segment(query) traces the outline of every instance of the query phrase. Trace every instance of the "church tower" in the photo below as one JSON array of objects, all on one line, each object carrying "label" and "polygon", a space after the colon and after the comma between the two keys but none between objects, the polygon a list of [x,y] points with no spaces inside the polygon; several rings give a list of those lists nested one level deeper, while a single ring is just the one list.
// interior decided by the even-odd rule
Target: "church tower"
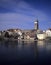
[{"label": "church tower", "polygon": [[38,20],[38,18],[34,23],[34,29],[37,30],[39,29]]}]

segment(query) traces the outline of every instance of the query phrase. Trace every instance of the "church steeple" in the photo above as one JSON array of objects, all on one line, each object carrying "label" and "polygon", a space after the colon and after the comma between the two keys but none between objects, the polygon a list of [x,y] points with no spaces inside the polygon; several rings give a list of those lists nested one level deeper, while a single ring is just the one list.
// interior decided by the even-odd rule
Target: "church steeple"
[{"label": "church steeple", "polygon": [[39,24],[38,19],[36,19],[36,21],[34,23],[34,29],[36,30],[40,29],[39,28],[38,22]]}]

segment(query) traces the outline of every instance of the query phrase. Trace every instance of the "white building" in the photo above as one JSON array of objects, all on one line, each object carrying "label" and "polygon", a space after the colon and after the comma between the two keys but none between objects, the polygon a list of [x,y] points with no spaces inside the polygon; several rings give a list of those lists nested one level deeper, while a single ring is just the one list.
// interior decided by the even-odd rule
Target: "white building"
[{"label": "white building", "polygon": [[47,30],[46,31],[46,35],[47,37],[51,37],[51,30],[49,29]]},{"label": "white building", "polygon": [[41,34],[37,34],[37,38],[40,40],[42,40],[46,38],[46,34],[44,33],[39,33]]},{"label": "white building", "polygon": [[21,37],[22,33],[21,31],[20,31],[17,32]]}]

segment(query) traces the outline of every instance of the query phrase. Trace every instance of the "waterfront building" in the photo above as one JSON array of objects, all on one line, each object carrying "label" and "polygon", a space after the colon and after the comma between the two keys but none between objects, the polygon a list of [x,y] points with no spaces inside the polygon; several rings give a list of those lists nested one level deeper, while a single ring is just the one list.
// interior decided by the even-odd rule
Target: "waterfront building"
[{"label": "waterfront building", "polygon": [[[33,39],[31,40],[36,39],[42,40],[47,38],[45,37],[51,37],[51,29],[49,29],[45,31],[39,29],[39,21],[37,19],[34,23],[34,29],[25,30],[17,29],[19,28],[15,29],[9,29],[5,31],[3,31],[2,36],[6,35],[6,38],[8,36],[12,38],[19,39]],[[1,36],[1,32],[0,34]]]},{"label": "waterfront building", "polygon": [[40,40],[42,40],[46,39],[46,34],[43,32],[41,32],[37,34],[37,38]]},{"label": "waterfront building", "polygon": [[51,37],[51,29],[47,29],[49,30],[46,30],[46,35],[47,37]]}]

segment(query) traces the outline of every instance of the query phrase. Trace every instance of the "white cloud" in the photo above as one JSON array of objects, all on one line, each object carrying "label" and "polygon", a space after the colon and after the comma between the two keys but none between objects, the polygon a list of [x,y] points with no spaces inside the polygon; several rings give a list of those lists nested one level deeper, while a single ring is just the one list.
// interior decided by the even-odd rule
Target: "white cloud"
[{"label": "white cloud", "polygon": [[30,5],[24,1],[22,0],[0,0],[0,6],[4,8],[15,12],[16,13],[20,13],[25,15],[34,17],[35,19],[35,17],[39,19],[45,21],[43,20],[47,19],[47,15],[45,13],[35,9],[36,8],[32,8],[31,5]]},{"label": "white cloud", "polygon": [[[3,30],[5,28],[3,27],[8,28],[14,27],[18,27],[22,28],[20,27],[24,28],[28,28],[30,25],[30,28],[33,28],[34,24],[33,26],[33,20],[34,22],[37,17],[40,21],[45,21],[45,23],[48,19],[48,17],[44,12],[37,10],[36,9],[31,7],[32,6],[27,3],[21,0],[0,0],[0,6],[9,10],[15,11],[13,13],[9,12],[10,13],[0,13],[0,22],[1,26],[0,26]],[[16,1],[17,1],[17,2],[16,3]]]},{"label": "white cloud", "polygon": [[[27,25],[28,27],[30,22],[31,24],[32,18],[30,17],[22,14],[14,13],[8,13],[2,14],[1,12],[0,17],[0,23],[1,27],[0,25],[1,28],[5,28],[6,26],[6,30],[8,28],[24,28],[22,29],[26,28]],[[32,21],[32,23],[33,23],[33,22]]]}]

